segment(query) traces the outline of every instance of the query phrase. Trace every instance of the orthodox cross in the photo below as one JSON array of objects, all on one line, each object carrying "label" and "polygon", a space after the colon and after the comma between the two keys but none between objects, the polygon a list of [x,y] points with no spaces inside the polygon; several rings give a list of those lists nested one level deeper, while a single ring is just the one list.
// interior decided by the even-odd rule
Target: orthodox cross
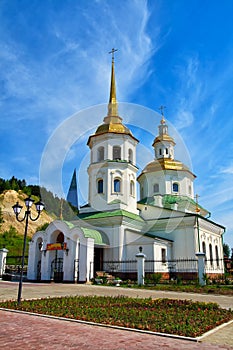
[{"label": "orthodox cross", "polygon": [[118,49],[112,48],[112,50],[108,53],[111,54],[112,54],[112,61],[114,61],[114,54],[117,50],[118,52]]},{"label": "orthodox cross", "polygon": [[161,110],[161,115],[164,116],[164,109],[167,107],[162,105],[159,107],[160,112]]},{"label": "orthodox cross", "polygon": [[195,195],[196,203],[196,212],[200,212],[200,209],[198,205],[198,198],[201,197],[197,194]]}]

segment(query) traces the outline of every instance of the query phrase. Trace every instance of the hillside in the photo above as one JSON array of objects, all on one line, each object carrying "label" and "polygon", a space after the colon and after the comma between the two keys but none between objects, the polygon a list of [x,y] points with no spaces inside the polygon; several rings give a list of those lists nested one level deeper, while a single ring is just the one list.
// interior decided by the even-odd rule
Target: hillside
[{"label": "hillside", "polygon": [[[4,232],[9,230],[11,226],[15,227],[18,233],[23,235],[25,227],[25,221],[21,223],[17,221],[14,213],[12,207],[17,201],[23,206],[22,212],[19,217],[22,218],[25,212],[26,207],[25,206],[24,199],[28,197],[28,196],[20,191],[18,193],[14,190],[7,190],[0,194],[0,206],[2,210],[3,217],[4,223],[1,224],[0,235]],[[28,232],[28,236],[30,237],[36,232],[38,227],[41,227],[44,223],[49,223],[54,220],[54,216],[49,215],[44,210],[40,216],[38,220],[34,222],[29,219]],[[37,215],[36,207],[33,205],[31,209],[31,214],[34,219]]]}]

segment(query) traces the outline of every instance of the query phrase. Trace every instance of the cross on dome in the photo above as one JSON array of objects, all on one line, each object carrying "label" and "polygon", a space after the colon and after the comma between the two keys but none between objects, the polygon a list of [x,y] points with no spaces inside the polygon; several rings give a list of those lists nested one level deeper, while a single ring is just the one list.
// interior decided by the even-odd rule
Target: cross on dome
[{"label": "cross on dome", "polygon": [[118,52],[118,49],[112,48],[112,50],[108,53],[111,54],[112,54],[112,61],[114,61],[114,54],[117,50]]},{"label": "cross on dome", "polygon": [[164,111],[164,109],[167,107],[162,105],[159,107],[159,109],[161,112],[162,118],[160,123],[163,124],[165,124]]}]

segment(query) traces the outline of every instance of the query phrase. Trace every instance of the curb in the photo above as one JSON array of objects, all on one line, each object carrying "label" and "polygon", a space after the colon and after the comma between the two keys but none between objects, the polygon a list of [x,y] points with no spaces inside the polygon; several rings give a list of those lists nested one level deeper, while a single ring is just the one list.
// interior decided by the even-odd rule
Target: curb
[{"label": "curb", "polygon": [[224,323],[218,326],[213,329],[212,329],[200,336],[195,339],[198,339],[198,341],[201,341],[206,337],[225,327],[231,324],[233,324],[233,320],[231,320],[226,323]]}]

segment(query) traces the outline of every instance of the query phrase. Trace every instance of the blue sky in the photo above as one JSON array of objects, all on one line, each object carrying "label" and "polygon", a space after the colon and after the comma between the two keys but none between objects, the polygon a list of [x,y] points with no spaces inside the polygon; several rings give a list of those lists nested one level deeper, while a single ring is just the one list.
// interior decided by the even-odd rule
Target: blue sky
[{"label": "blue sky", "polygon": [[[233,248],[233,150],[232,129],[233,91],[233,0],[151,0],[147,1],[121,0],[102,1],[76,0],[0,0],[0,88],[1,142],[0,177],[9,178],[13,175],[33,184],[42,182],[46,156],[50,155],[46,168],[59,169],[59,174],[52,173],[58,183],[57,194],[65,196],[75,167],[80,169],[80,177],[87,180],[86,169],[88,158],[87,138],[103,120],[108,100],[111,58],[108,52],[115,46],[118,50],[115,61],[118,101],[126,103],[126,110],[129,114],[137,109],[130,104],[144,106],[145,111],[135,124],[136,119],[123,115],[124,121],[132,126],[135,136],[140,139],[139,158],[139,168],[144,166],[140,151],[146,150],[145,162],[153,158],[151,143],[156,134],[159,117],[156,112],[161,104],[166,106],[165,114],[172,134],[176,133],[187,149],[183,154],[177,146],[176,158],[188,163],[190,155],[192,168],[197,177],[194,191],[200,195],[199,202],[212,213],[212,219],[228,227],[224,239]],[[55,139],[55,145],[52,155],[47,151]],[[85,193],[80,193],[80,200],[85,202]],[[50,186],[50,178],[46,177],[46,186]],[[90,113],[92,118],[86,118]]]}]

